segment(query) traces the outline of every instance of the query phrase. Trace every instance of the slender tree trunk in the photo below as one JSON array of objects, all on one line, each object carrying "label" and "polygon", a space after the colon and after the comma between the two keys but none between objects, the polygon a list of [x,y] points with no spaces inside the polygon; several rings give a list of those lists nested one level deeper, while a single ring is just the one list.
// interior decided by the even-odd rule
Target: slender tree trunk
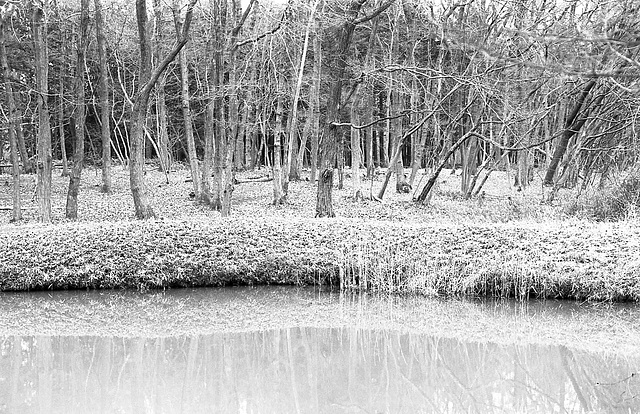
[{"label": "slender tree trunk", "polygon": [[140,90],[136,97],[132,113],[132,132],[129,138],[130,147],[129,151],[130,183],[135,210],[135,218],[144,219],[155,217],[155,213],[148,200],[144,178],[145,140],[144,128],[146,122],[147,108],[151,87],[145,88],[145,84],[148,84],[151,73],[151,59],[150,46],[148,42],[148,22],[146,4],[146,0],[136,0],[136,12],[139,38],[140,64],[139,76]]},{"label": "slender tree trunk", "polygon": [[233,177],[233,155],[235,146],[233,145],[235,140],[227,141],[225,159],[222,170],[223,174],[222,179],[222,196],[221,217],[227,217],[230,215],[231,209],[232,195],[234,190]]},{"label": "slender tree trunk", "polygon": [[68,160],[67,156],[65,135],[64,120],[65,122],[64,113],[65,102],[64,97],[64,88],[63,75],[62,70],[60,74],[59,87],[59,95],[58,118],[58,130],[62,163],[63,170],[61,175],[64,177],[69,176]]},{"label": "slender tree trunk", "polygon": [[592,79],[586,83],[572,111],[567,118],[565,124],[563,134],[555,149],[553,156],[544,178],[544,186],[552,186],[556,171],[561,159],[566,151],[569,141],[574,134],[579,131],[582,124],[578,127],[577,123],[577,119],[580,112],[591,91],[596,84],[596,79]]},{"label": "slender tree trunk", "polygon": [[[202,187],[199,173],[200,173],[197,156],[193,130],[193,125],[190,104],[189,81],[189,75],[186,52],[184,49],[179,52],[179,59],[181,78],[181,102],[184,126],[190,168],[194,192],[196,200],[200,201],[202,198]],[[178,37],[182,31],[182,27],[183,23],[180,8],[182,1],[174,1],[174,16],[176,31]]]},{"label": "slender tree trunk", "polygon": [[338,189],[342,190],[344,186],[344,177],[345,155],[345,143],[346,139],[345,134],[342,130],[338,136],[338,144],[336,160],[336,164],[338,175]]},{"label": "slender tree trunk", "polygon": [[13,10],[7,12],[4,16],[0,16],[0,64],[2,68],[2,80],[4,84],[9,116],[8,136],[10,149],[10,159],[12,167],[12,174],[13,188],[12,199],[13,203],[12,212],[12,222],[18,221],[22,219],[21,210],[20,173],[18,147],[16,132],[19,121],[19,116],[14,99],[12,83],[11,83],[7,56],[6,47],[6,20],[10,18]]},{"label": "slender tree trunk", "polygon": [[[412,154],[411,171],[408,184],[412,187],[414,184],[415,178],[419,169],[422,167],[422,161],[424,157],[426,140],[426,134],[421,127],[416,133],[412,135]],[[418,81],[414,78],[411,83],[411,108],[413,112],[417,113],[419,106],[419,92],[417,82]],[[416,122],[416,115],[412,115],[412,124]]]},{"label": "slender tree trunk", "polygon": [[168,114],[166,102],[165,78],[163,75],[158,82],[155,89],[156,93],[156,115],[157,119],[156,126],[156,141],[153,141],[150,136],[149,141],[152,145],[156,149],[159,163],[159,171],[168,174],[171,168],[171,157],[169,149],[168,120]]},{"label": "slender tree trunk", "polygon": [[214,114],[213,103],[210,99],[206,106],[205,125],[204,154],[201,172],[201,199],[199,200],[202,204],[209,205],[211,204],[211,177],[212,163],[215,152],[214,145]]},{"label": "slender tree trunk", "polygon": [[[402,151],[404,144],[398,141],[408,139],[403,133],[402,122],[402,118],[396,118],[392,120],[392,141],[394,144],[394,148],[401,148],[399,155],[394,163],[390,164],[389,168],[393,168],[396,176],[396,193],[409,193],[411,186],[407,183],[407,178],[404,172],[404,163]],[[402,100],[402,94],[398,91],[394,91],[392,104],[393,110],[393,115],[396,116],[401,113],[403,109]]]},{"label": "slender tree trunk", "polygon": [[[392,144],[396,144],[392,140],[392,135],[391,120],[387,119],[384,123],[383,142],[383,154],[384,164],[387,168],[395,170],[395,165],[390,164],[389,153],[389,149]],[[392,112],[392,106],[391,102],[392,96],[392,88],[390,84],[387,87],[385,103],[385,117],[390,117]]]},{"label": "slender tree trunk", "polygon": [[[161,76],[155,86],[156,98],[156,141],[149,137],[149,142],[155,147],[159,162],[159,170],[164,173],[166,178],[171,167],[171,159],[169,151],[168,122],[165,87],[166,81],[166,76]],[[161,57],[162,46],[165,42],[163,34],[163,26],[162,5],[160,0],[153,0],[154,18],[154,35],[153,64],[157,65]],[[177,16],[174,8],[174,18],[180,18],[179,11]],[[180,36],[179,28],[176,23],[177,36]],[[185,49],[182,49],[179,54],[180,60]],[[151,148],[149,147],[148,155],[150,156]]]},{"label": "slender tree trunk", "polygon": [[464,135],[457,141],[451,146],[442,159],[440,164],[435,170],[429,179],[419,195],[416,200],[417,202],[424,203],[428,198],[430,192],[433,188],[436,183],[438,177],[442,170],[446,165],[448,160],[455,152],[466,140],[475,135],[473,132],[469,132]]},{"label": "slender tree trunk", "polygon": [[230,215],[231,207],[231,199],[234,189],[233,179],[234,177],[234,164],[233,159],[238,137],[239,125],[239,99],[238,95],[239,91],[237,76],[238,69],[236,55],[234,50],[230,50],[228,59],[229,65],[229,85],[232,89],[229,96],[228,115],[229,130],[226,136],[224,160],[223,162],[222,201],[221,216],[226,217]]},{"label": "slender tree trunk", "polygon": [[51,186],[52,168],[51,135],[49,116],[49,109],[47,100],[48,94],[48,68],[49,64],[46,38],[47,30],[45,15],[47,11],[47,2],[38,3],[34,1],[32,13],[33,35],[35,58],[35,66],[37,89],[38,123],[38,137],[37,142],[38,154],[37,176],[38,180],[37,191],[41,221],[47,223],[51,221]]},{"label": "slender tree trunk", "polygon": [[[312,123],[313,119],[311,107],[307,112],[305,123],[303,129],[300,146],[297,155],[296,164],[300,170],[303,166],[304,161],[304,157],[306,150],[308,139],[311,134]],[[298,179],[302,178],[301,177],[299,172]]]},{"label": "slender tree trunk", "polygon": [[73,220],[77,219],[78,200],[78,196],[84,160],[85,121],[86,117],[85,90],[85,53],[88,41],[89,7],[89,0],[81,0],[81,9],[79,30],[77,42],[77,59],[75,79],[75,93],[76,97],[75,114],[75,126],[76,130],[75,134],[74,159],[73,167],[71,171],[66,206],[66,217]]},{"label": "slender tree trunk", "polygon": [[[234,171],[241,171],[245,169],[245,148],[246,144],[245,139],[245,128],[244,124],[246,118],[242,117],[239,109],[238,118],[238,129],[237,136],[235,142],[235,153],[233,157],[234,161]],[[242,111],[244,115],[244,110],[245,102],[241,105],[242,107]]]},{"label": "slender tree trunk", "polygon": [[[375,148],[374,155],[375,155],[374,162],[377,167],[381,166],[382,161],[381,158],[381,145],[382,147],[380,130],[374,126],[372,126],[371,130],[371,134],[374,135],[375,133],[374,140],[374,144]],[[374,172],[375,168],[373,168],[372,173]]]},{"label": "slender tree trunk", "polygon": [[315,182],[317,174],[318,160],[319,151],[320,105],[321,72],[322,60],[322,55],[321,38],[320,34],[322,29],[321,23],[319,20],[317,23],[316,35],[313,41],[314,54],[312,95],[310,99],[312,103],[310,111],[312,119],[311,124],[311,129],[310,176],[310,182]]},{"label": "slender tree trunk", "polygon": [[272,171],[273,173],[273,205],[278,205],[283,204],[286,200],[286,195],[284,192],[283,174],[281,164],[282,166],[282,145],[281,141],[282,131],[283,106],[282,99],[282,94],[278,94],[276,109],[275,127],[274,134],[274,159]]},{"label": "slender tree trunk", "polygon": [[[23,132],[22,127],[22,118],[20,117],[17,121],[16,128],[17,126],[16,133],[18,143],[18,147],[23,166],[23,171],[27,174],[31,174],[36,173],[35,167],[30,158],[27,150]],[[15,97],[18,93],[14,91],[14,103],[15,101]]]},{"label": "slender tree trunk", "polygon": [[[360,140],[361,142],[360,129],[351,127],[351,132],[351,167],[352,177],[353,197],[355,201],[362,201],[361,181],[360,170],[361,159]],[[356,105],[352,105],[350,113],[350,121],[352,125],[358,125],[360,120],[357,114],[357,109]]]},{"label": "slender tree trunk", "polygon": [[[364,100],[362,87],[359,83],[353,93],[352,103],[350,113],[350,122],[352,126],[350,133],[352,183],[353,193],[353,197],[355,201],[360,201],[363,199],[361,185],[360,167],[362,163],[361,138],[361,130],[357,128],[353,128],[354,125],[359,125],[361,121],[358,111]],[[372,25],[372,29],[369,35],[368,45],[364,60],[366,66],[371,65],[372,58],[374,51],[378,25],[376,18]],[[368,141],[367,146],[367,152],[370,152],[370,146]],[[369,109],[365,107],[365,112],[370,113]],[[366,120],[369,121],[369,116]]]},{"label": "slender tree trunk", "polygon": [[[374,136],[373,138],[374,129],[372,126],[365,131],[366,137],[365,136],[366,146],[366,177],[371,178],[373,174],[374,168]],[[371,122],[372,117],[369,109],[365,109],[366,113],[365,122]]]},{"label": "slender tree trunk", "polygon": [[68,54],[68,48],[66,35],[64,30],[61,27],[60,32],[60,49],[62,53],[62,60],[59,71],[58,94],[57,121],[57,128],[59,139],[60,152],[61,152],[62,170],[61,177],[69,177],[69,169],[67,152],[66,148],[65,125],[65,61],[64,57]]},{"label": "slender tree trunk", "polygon": [[111,110],[109,96],[110,89],[108,71],[106,49],[106,41],[104,31],[104,20],[102,10],[102,0],[94,0],[96,32],[97,41],[98,57],[100,69],[100,79],[99,96],[101,111],[101,121],[102,173],[102,182],[101,191],[104,193],[111,193],[112,189],[111,168],[111,147],[110,124],[110,114]]},{"label": "slender tree trunk", "polygon": [[[316,8],[317,8],[319,0],[315,0],[311,6],[311,12],[306,27],[304,41],[299,64],[297,80],[292,105],[291,121],[290,128],[288,132],[288,142],[286,168],[284,178],[284,187],[288,189],[288,184],[292,171],[294,144],[297,140],[298,132],[298,110],[297,110],[303,78],[304,70],[308,48],[310,32],[314,21]],[[296,179],[299,179],[299,174],[296,173]],[[302,153],[305,149],[300,145]],[[295,169],[297,170],[301,165],[298,164]]]}]

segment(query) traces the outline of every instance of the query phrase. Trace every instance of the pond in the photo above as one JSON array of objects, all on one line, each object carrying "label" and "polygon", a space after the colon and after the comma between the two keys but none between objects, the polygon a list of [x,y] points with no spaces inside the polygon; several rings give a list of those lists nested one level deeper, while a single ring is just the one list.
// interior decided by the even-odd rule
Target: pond
[{"label": "pond", "polygon": [[520,303],[505,301],[449,300],[412,297],[340,294],[309,289],[263,287],[183,290],[143,293],[118,291],[13,293],[0,293],[0,413],[316,413],[402,413],[538,412],[580,413],[593,412],[640,413],[640,307],[632,305],[580,304],[556,301]]}]

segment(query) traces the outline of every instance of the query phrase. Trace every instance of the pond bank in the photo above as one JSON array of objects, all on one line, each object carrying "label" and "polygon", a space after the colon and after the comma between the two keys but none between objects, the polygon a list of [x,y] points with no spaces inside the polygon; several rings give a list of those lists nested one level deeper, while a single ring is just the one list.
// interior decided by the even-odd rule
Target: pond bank
[{"label": "pond bank", "polygon": [[530,298],[555,298],[605,301],[640,301],[640,227],[630,223],[602,224],[578,222],[485,224],[400,223],[334,219],[273,220],[236,218],[211,220],[133,221],[90,223],[70,223],[54,225],[6,226],[0,232],[0,291],[112,288],[156,289],[160,288],[265,284],[326,285],[357,290],[448,295]]}]

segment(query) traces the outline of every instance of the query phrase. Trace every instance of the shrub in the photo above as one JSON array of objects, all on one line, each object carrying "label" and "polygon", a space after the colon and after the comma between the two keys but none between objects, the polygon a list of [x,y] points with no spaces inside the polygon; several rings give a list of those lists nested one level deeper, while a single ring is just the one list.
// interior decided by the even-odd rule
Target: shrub
[{"label": "shrub", "polygon": [[599,221],[614,221],[623,220],[637,215],[640,210],[640,170],[634,169],[634,170],[615,175],[621,180],[612,179],[612,185],[604,189],[595,189],[582,196],[577,198],[566,206],[565,211],[568,215],[579,215]]}]

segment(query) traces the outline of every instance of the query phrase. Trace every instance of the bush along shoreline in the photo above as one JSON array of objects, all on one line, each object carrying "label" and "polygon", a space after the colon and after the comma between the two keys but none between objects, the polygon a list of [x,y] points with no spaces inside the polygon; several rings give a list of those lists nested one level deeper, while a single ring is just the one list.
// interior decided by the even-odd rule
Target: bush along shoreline
[{"label": "bush along shoreline", "polygon": [[519,299],[548,298],[603,301],[640,301],[640,226],[628,223],[593,223],[577,222],[497,224],[412,224],[333,219],[265,220],[241,218],[221,220],[132,221],[91,223],[72,223],[44,226],[5,227],[0,233],[0,291],[75,289],[155,289],[186,287],[270,284],[326,285],[347,290],[451,296],[478,296]]}]

